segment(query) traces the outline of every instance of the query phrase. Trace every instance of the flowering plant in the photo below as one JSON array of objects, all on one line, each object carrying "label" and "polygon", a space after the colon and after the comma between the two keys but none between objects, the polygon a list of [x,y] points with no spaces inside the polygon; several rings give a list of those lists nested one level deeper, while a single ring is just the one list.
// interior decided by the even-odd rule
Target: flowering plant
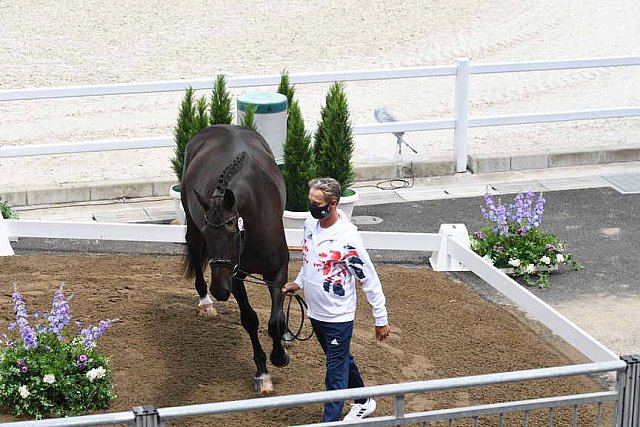
[{"label": "flowering plant", "polygon": [[542,220],[545,201],[541,192],[537,197],[533,192],[529,192],[524,196],[521,192],[515,196],[513,203],[507,206],[500,203],[496,204],[490,192],[485,194],[485,205],[481,209],[486,224],[470,235],[471,248],[479,255],[490,261],[498,268],[513,268],[513,274],[522,278],[525,284],[542,287],[549,287],[549,273],[560,265],[569,264],[578,271],[581,267],[566,250],[565,244],[558,240],[555,235],[539,230]]},{"label": "flowering plant", "polygon": [[[50,312],[28,314],[22,295],[14,284],[12,299],[14,304],[15,322],[9,323],[8,332],[19,336],[13,339],[4,332],[0,341],[0,405],[14,415],[39,419],[49,415],[68,416],[78,415],[96,409],[106,409],[116,396],[113,391],[113,375],[108,366],[108,358],[96,350],[96,342],[111,325],[112,320],[103,320],[96,326],[84,327],[81,322],[72,321],[68,302],[64,295],[62,286],[55,293]],[[71,332],[72,325],[78,326],[76,333]]]}]

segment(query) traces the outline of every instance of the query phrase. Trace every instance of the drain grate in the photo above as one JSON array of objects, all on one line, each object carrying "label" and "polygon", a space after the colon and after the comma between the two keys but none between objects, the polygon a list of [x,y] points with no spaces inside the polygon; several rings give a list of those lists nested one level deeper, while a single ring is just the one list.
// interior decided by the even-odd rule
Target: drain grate
[{"label": "drain grate", "polygon": [[607,175],[603,175],[602,178],[610,184],[614,189],[623,194],[629,194],[640,193],[640,173],[621,173],[623,174]]},{"label": "drain grate", "polygon": [[351,219],[352,223],[358,225],[371,225],[378,224],[383,222],[383,219],[379,217],[373,216],[353,216]]}]

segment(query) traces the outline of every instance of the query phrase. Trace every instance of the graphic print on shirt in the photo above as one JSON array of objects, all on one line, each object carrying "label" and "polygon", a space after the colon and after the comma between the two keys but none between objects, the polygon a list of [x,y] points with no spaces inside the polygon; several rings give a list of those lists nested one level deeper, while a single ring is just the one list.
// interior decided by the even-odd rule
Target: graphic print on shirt
[{"label": "graphic print on shirt", "polygon": [[348,282],[349,267],[360,281],[365,278],[363,270],[363,262],[355,248],[350,245],[345,245],[342,251],[330,250],[328,253],[324,252],[318,254],[318,263],[314,263],[314,267],[321,269],[324,277],[323,288],[325,292],[342,297],[345,295],[344,285]]}]

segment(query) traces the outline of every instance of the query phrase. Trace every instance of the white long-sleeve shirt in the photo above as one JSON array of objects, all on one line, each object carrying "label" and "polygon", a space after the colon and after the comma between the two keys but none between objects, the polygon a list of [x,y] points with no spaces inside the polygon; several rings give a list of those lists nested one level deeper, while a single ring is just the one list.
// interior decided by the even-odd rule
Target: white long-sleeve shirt
[{"label": "white long-sleeve shirt", "polygon": [[388,325],[386,302],[381,283],[355,226],[343,217],[343,213],[339,211],[341,215],[340,219],[329,228],[321,228],[317,219],[310,218],[305,221],[302,244],[303,261],[301,270],[294,282],[303,289],[308,306],[308,316],[314,319],[327,322],[345,322],[354,320],[356,308],[356,281],[362,282],[362,289],[372,309],[376,327]]}]

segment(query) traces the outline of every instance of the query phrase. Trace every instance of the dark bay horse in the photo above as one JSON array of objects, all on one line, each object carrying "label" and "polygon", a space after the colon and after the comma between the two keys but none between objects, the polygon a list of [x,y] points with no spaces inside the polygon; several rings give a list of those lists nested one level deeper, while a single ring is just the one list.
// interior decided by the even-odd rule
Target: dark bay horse
[{"label": "dark bay horse", "polygon": [[[248,128],[229,125],[214,125],[201,131],[189,141],[186,149],[181,191],[182,204],[186,215],[186,232],[187,254],[185,258],[185,271],[189,277],[195,277],[195,287],[200,297],[199,314],[205,316],[216,316],[211,295],[218,301],[226,301],[233,293],[240,310],[241,322],[251,339],[256,367],[256,388],[263,394],[273,392],[273,386],[266,365],[266,357],[258,337],[259,318],[249,303],[243,280],[247,274],[259,273],[266,280],[282,286],[287,281],[289,256],[282,219],[285,201],[285,183],[267,143],[260,134]],[[283,295],[278,287],[268,287],[271,298],[271,312],[267,330],[274,343],[270,358],[273,366],[286,366],[290,358],[280,340],[286,328],[282,307]],[[203,275],[207,261],[210,267],[211,278],[209,289]]]}]

